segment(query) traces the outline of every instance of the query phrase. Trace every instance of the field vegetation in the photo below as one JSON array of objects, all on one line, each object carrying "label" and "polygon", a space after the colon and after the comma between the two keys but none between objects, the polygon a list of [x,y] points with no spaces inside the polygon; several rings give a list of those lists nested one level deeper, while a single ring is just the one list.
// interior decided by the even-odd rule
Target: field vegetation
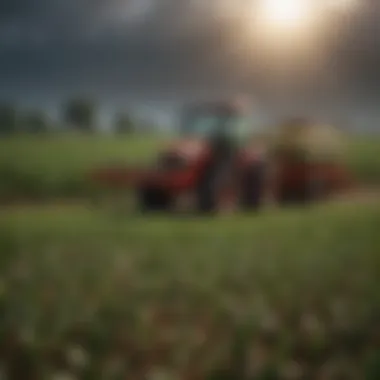
[{"label": "field vegetation", "polygon": [[[233,215],[216,218],[174,217],[157,216],[149,219],[134,215],[115,216],[83,204],[76,205],[54,204],[3,208],[0,214],[0,371],[7,372],[9,379],[78,379],[339,379],[380,379],[380,233],[380,203],[376,199],[366,202],[331,203],[304,210],[269,210],[257,215]],[[90,190],[84,174],[93,167],[110,161],[147,162],[164,141],[138,137],[48,136],[3,139],[0,143],[0,172],[2,195],[37,196],[41,198],[86,195]],[[352,170],[363,183],[380,183],[380,140],[362,139],[352,140],[347,157]]]},{"label": "field vegetation", "polygon": [[[49,135],[45,137],[34,136],[12,137],[0,140],[0,197],[18,196],[43,198],[50,197],[81,196],[89,194],[93,188],[86,175],[88,171],[102,164],[113,162],[121,162],[135,164],[141,164],[153,159],[155,154],[162,146],[168,137],[131,136],[67,135]],[[353,138],[348,140],[346,155],[346,160],[355,177],[365,183],[380,183],[380,138]]]}]

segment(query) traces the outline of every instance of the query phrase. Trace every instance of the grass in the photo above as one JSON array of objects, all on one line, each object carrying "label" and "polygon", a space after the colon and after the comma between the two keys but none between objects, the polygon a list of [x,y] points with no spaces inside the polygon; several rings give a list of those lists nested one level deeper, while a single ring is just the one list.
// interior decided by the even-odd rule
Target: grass
[{"label": "grass", "polygon": [[12,138],[0,140],[0,177],[2,181],[0,185],[0,195],[7,195],[18,194],[22,196],[38,196],[42,197],[51,196],[82,195],[91,189],[91,184],[88,183],[87,172],[101,164],[112,162],[143,163],[150,159],[161,145],[161,139],[149,137],[129,137],[125,138],[108,136],[69,136],[49,136],[45,138],[29,136]]},{"label": "grass", "polygon": [[380,138],[376,137],[368,138],[370,137],[362,137],[358,138],[352,138],[348,145],[347,160],[349,166],[357,177],[359,179],[365,182],[380,184],[380,159],[378,154],[380,143]]},{"label": "grass", "polygon": [[[88,171],[102,164],[112,162],[143,163],[152,159],[165,142],[155,137],[144,137],[82,136],[68,136],[49,136],[45,138],[29,136],[5,139],[0,141],[0,196],[10,196],[41,197],[54,196],[52,197],[87,195],[94,189],[85,175]],[[347,155],[347,161],[355,176],[365,182],[380,183],[380,160],[378,152],[380,148],[380,138],[358,138],[350,139]]]},{"label": "grass", "polygon": [[[378,347],[374,336],[378,328],[377,319],[380,296],[380,238],[378,232],[380,221],[380,203],[318,206],[308,210],[269,211],[262,215],[237,215],[214,219],[179,218],[171,219],[163,216],[147,219],[138,216],[119,218],[82,206],[52,206],[4,210],[0,216],[1,282],[2,332],[15,328],[31,339],[28,346],[35,364],[40,370],[57,372],[59,368],[54,360],[47,359],[46,352],[58,350],[62,356],[77,346],[90,358],[82,370],[78,362],[66,363],[64,367],[78,378],[100,378],[101,371],[106,370],[110,359],[134,362],[121,371],[136,379],[140,370],[153,372],[149,364],[153,357],[156,364],[167,372],[174,370],[180,373],[179,378],[199,373],[202,378],[221,378],[215,370],[222,369],[227,358],[236,358],[231,352],[256,348],[267,351],[270,361],[262,363],[264,368],[281,371],[295,361],[306,371],[315,372],[322,362],[350,370],[375,371],[378,361],[370,361]],[[237,371],[243,366],[234,362],[232,378],[237,378]],[[360,378],[376,379],[377,373]],[[341,363],[342,357],[350,362],[350,366]],[[132,360],[138,353],[140,358],[137,364]]]},{"label": "grass", "polygon": [[[156,379],[163,370],[165,379],[249,379],[241,373],[254,363],[257,373],[250,378],[263,379],[298,379],[284,374],[297,367],[307,378],[336,379],[338,375],[325,372],[337,370],[346,379],[379,379],[380,261],[380,202],[373,201],[365,203],[330,204],[303,210],[269,210],[259,215],[234,215],[217,218],[120,216],[83,205],[53,205],[4,208],[0,213],[0,373],[5,371],[10,379],[54,379],[63,374],[74,380],[87,379]],[[94,166],[110,161],[144,162],[150,159],[161,145],[160,140],[134,137],[127,139],[61,136],[36,139],[28,137],[0,141],[0,173],[2,194],[67,195],[85,194],[89,191],[83,174]],[[358,139],[350,141],[348,157],[349,165],[363,182],[380,182],[379,140]],[[256,352],[246,361],[242,360],[251,352]]]}]

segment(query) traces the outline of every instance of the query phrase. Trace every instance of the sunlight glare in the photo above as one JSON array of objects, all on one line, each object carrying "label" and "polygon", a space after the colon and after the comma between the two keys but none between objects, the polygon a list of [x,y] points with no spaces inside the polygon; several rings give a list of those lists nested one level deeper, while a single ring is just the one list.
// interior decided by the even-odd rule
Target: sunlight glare
[{"label": "sunlight glare", "polygon": [[357,0],[329,0],[325,2],[328,9],[329,8],[338,11],[349,12],[355,10],[359,5],[359,1]]},{"label": "sunlight glare", "polygon": [[309,1],[305,0],[261,0],[259,12],[260,20],[271,27],[291,28],[300,26],[308,22],[312,12]]}]

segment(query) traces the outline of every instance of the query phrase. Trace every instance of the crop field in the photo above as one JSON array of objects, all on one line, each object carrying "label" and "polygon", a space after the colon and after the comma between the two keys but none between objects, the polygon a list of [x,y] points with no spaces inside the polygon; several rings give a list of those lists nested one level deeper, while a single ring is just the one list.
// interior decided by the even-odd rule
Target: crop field
[{"label": "crop field", "polygon": [[[88,194],[92,190],[85,173],[100,164],[111,162],[143,163],[152,159],[157,151],[165,142],[165,138],[135,137],[123,137],[84,136],[30,137],[26,136],[0,140],[0,197],[17,196],[38,197],[42,198],[47,197],[75,196]],[[348,140],[346,158],[350,168],[358,179],[366,182],[380,184],[380,137],[373,138],[353,138]]]},{"label": "crop field", "polygon": [[91,188],[85,173],[100,164],[114,162],[141,163],[151,158],[163,142],[157,138],[122,138],[90,136],[75,136],[36,138],[27,136],[7,139],[0,141],[0,176],[2,180],[0,187],[0,196],[17,195],[31,197],[55,197],[78,196],[88,194]]},{"label": "crop field", "polygon": [[[380,202],[377,198],[363,202],[333,202],[308,209],[266,210],[261,214],[224,215],[219,218],[173,217],[158,216],[147,219],[136,215],[113,215],[85,204],[61,203],[3,208],[0,213],[0,371],[7,372],[10,379],[79,379],[232,379],[380,379]],[[29,138],[0,141],[0,165],[3,190],[28,194],[34,187],[37,196],[66,195],[63,189],[74,195],[88,191],[81,176],[93,165],[115,160],[143,162],[149,159],[163,141],[131,138],[124,140],[77,137],[60,139],[33,140]],[[351,144],[348,157],[351,167],[363,182],[380,183],[379,140],[357,140]]]}]

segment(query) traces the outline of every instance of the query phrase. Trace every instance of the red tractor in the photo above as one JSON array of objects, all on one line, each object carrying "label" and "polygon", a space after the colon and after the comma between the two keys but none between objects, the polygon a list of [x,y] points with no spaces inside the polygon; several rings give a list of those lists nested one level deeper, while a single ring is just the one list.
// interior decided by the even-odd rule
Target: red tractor
[{"label": "red tractor", "polygon": [[186,204],[197,211],[209,213],[227,207],[240,208],[246,210],[257,210],[271,192],[280,203],[298,203],[306,201],[317,196],[308,190],[312,179],[323,187],[325,193],[344,186],[345,174],[341,168],[329,165],[318,166],[276,158],[270,154],[267,146],[252,138],[250,122],[245,107],[231,102],[219,102],[192,106],[185,110],[181,130],[181,138],[170,145],[160,153],[155,164],[147,169],[137,169],[122,167],[108,167],[99,169],[92,173],[92,178],[103,185],[121,190],[131,188],[135,191],[140,211],[166,211],[179,208]]}]

